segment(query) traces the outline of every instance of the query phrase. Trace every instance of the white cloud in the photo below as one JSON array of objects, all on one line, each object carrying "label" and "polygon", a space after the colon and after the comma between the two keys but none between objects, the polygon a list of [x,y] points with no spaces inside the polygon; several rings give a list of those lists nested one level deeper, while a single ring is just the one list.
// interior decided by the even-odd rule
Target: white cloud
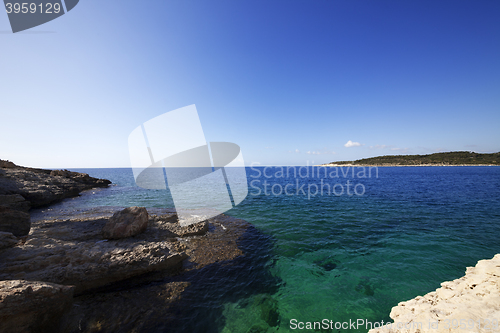
[{"label": "white cloud", "polygon": [[357,147],[362,146],[362,144],[358,142],[354,142],[350,140],[344,145],[344,146],[348,148],[351,147]]}]

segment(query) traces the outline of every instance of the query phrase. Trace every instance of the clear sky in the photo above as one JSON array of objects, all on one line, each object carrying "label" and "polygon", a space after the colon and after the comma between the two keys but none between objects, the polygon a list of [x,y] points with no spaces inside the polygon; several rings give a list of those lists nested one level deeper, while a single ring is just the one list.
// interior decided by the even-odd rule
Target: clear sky
[{"label": "clear sky", "polygon": [[187,105],[196,104],[207,141],[228,141],[240,144],[246,164],[257,162],[263,165],[305,165],[391,154],[421,154],[441,151],[468,150],[483,152],[500,152],[500,0],[451,1],[395,0],[196,0],[154,1],[82,0],[72,11],[55,20],[25,32],[12,34],[6,12],[0,14],[0,157],[22,165],[51,168],[100,167],[129,167],[127,139],[133,129],[153,117]]}]

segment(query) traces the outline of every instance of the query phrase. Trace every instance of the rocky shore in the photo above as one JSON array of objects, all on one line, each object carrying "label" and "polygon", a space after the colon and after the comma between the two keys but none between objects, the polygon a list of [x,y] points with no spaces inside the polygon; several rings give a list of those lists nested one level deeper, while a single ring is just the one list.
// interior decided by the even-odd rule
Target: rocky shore
[{"label": "rocky shore", "polygon": [[[20,195],[27,203],[15,201],[15,205],[24,209],[28,208],[36,208],[49,205],[60,201],[66,198],[78,196],[82,191],[98,187],[108,187],[111,183],[109,180],[90,177],[88,174],[68,171],[66,170],[50,170],[31,168],[18,166],[13,163],[8,161],[0,160],[0,195],[7,196],[11,196]],[[2,197],[0,201],[5,203],[10,198]],[[18,200],[21,197],[17,196]]]},{"label": "rocky shore", "polygon": [[17,238],[27,236],[31,226],[29,212],[30,208],[43,207],[61,201],[66,198],[78,196],[82,191],[97,187],[107,187],[112,183],[108,180],[94,178],[86,174],[61,170],[49,170],[30,168],[18,166],[9,161],[0,160],[0,249],[12,246],[18,242]]},{"label": "rocky shore", "polygon": [[441,283],[441,288],[427,294],[399,304],[392,308],[390,315],[394,322],[390,324],[369,331],[369,333],[419,333],[430,332],[434,333],[449,332],[486,332],[490,333],[500,331],[500,253],[489,260],[480,260],[475,267],[467,267],[465,276],[455,280]]},{"label": "rocky shore", "polygon": [[85,189],[106,186],[111,182],[68,171],[52,171],[19,167],[3,160],[0,166],[0,220],[0,280],[0,332],[112,332],[147,331],[159,322],[164,323],[174,318],[178,310],[174,306],[190,283],[182,278],[184,272],[193,272],[214,264],[227,262],[242,255],[237,242],[251,225],[243,221],[222,214],[206,221],[185,227],[180,226],[175,211],[166,211],[161,214],[149,214],[145,208],[135,207],[117,210],[114,214],[106,213],[97,218],[74,218],[39,220],[24,225],[20,217],[29,219],[29,208],[44,206],[78,194]]},{"label": "rocky shore", "polygon": [[[29,332],[40,328],[37,321],[31,321],[30,330],[14,328],[20,316],[34,319],[42,316],[46,309],[54,312],[47,299],[38,299],[30,290],[41,284],[48,284],[55,294],[52,302],[57,303],[61,301],[57,296],[71,294],[72,302],[60,310],[58,317],[50,322],[53,331],[68,332],[89,332],[98,331],[113,332],[123,328],[138,329],[147,324],[143,320],[144,310],[159,311],[166,316],[172,303],[179,299],[182,292],[190,283],[182,281],[163,282],[170,277],[191,270],[199,269],[207,265],[230,260],[242,254],[236,243],[248,226],[246,222],[222,215],[204,222],[186,227],[180,226],[174,213],[148,216],[148,225],[145,231],[131,237],[116,239],[106,239],[101,231],[111,218],[89,219],[77,219],[62,221],[42,221],[34,222],[30,233],[25,242],[8,249],[0,250],[0,279],[11,284],[0,284],[0,322],[5,323],[12,321],[14,326],[0,325],[0,332]],[[23,297],[22,302],[28,305],[30,315],[9,309],[18,307],[19,301],[12,297]],[[147,285],[160,280],[160,285]],[[107,303],[107,307],[102,308],[102,303]],[[101,311],[95,310],[98,303]],[[143,286],[140,290],[134,289],[138,286]],[[54,320],[58,323],[54,329]]]}]

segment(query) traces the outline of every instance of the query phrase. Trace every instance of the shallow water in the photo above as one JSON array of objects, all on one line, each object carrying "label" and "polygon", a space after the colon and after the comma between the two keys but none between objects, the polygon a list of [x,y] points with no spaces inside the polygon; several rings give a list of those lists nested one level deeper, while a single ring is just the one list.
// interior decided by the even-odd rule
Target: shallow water
[{"label": "shallow water", "polygon": [[[290,320],[347,322],[361,319],[373,322],[388,321],[391,308],[400,302],[439,288],[441,282],[463,276],[466,267],[500,252],[498,236],[500,229],[500,167],[382,167],[363,178],[360,169],[338,170],[338,177],[318,168],[293,169],[281,176],[279,167],[265,168],[247,168],[250,195],[240,204],[226,213],[247,220],[256,228],[248,231],[240,244],[246,255],[229,265],[216,265],[191,273],[188,278],[195,282],[183,295],[182,305],[186,306],[173,326],[165,327],[158,325],[157,332],[297,332],[290,328]],[[135,186],[131,169],[73,169],[97,177],[113,180],[114,187],[86,191],[80,197],[69,199],[48,209],[33,211],[33,219],[78,214],[91,216],[101,214],[103,208],[88,211],[93,207],[108,206],[109,213],[118,207],[137,206],[174,208],[169,190],[145,190]],[[315,186],[327,184],[338,193],[314,193]],[[366,326],[340,331],[367,332]],[[286,188],[289,194],[275,195]],[[347,182],[351,183],[349,196]]]}]

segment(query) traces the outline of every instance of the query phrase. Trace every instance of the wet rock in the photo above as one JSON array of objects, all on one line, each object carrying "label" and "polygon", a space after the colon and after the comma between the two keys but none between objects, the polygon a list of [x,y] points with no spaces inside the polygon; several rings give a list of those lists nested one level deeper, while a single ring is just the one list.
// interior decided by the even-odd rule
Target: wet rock
[{"label": "wet rock", "polygon": [[15,246],[18,242],[19,241],[17,237],[15,237],[12,233],[8,232],[0,232],[0,250]]},{"label": "wet rock", "polygon": [[154,284],[135,289],[115,291],[77,297],[74,301],[74,306],[68,314],[64,316],[62,320],[61,331],[70,333],[76,332],[170,332],[169,324],[175,317],[179,310],[175,305],[182,297],[181,293],[188,287],[190,282],[175,282]]},{"label": "wet rock", "polygon": [[208,230],[209,223],[207,221],[203,221],[198,223],[191,224],[187,226],[181,226],[177,219],[177,215],[174,215],[162,220],[164,222],[168,222],[165,225],[167,229],[171,231],[175,236],[180,237],[184,237],[202,235],[206,234]]},{"label": "wet rock", "polygon": [[[250,226],[246,221],[234,218],[224,215],[221,215],[209,220],[209,230],[205,235],[201,236],[190,237],[183,241],[187,247],[186,252],[190,258],[187,265],[191,269],[190,264],[193,264],[192,268],[200,268],[213,263],[222,262],[232,260],[237,257],[243,255],[243,253],[238,246],[238,240]],[[167,223],[165,228],[172,228]]]},{"label": "wet rock", "polygon": [[130,207],[118,212],[117,212],[111,217],[102,230],[104,238],[111,239],[116,239],[125,238],[137,235],[145,231],[148,224],[148,211],[143,207]]},{"label": "wet rock", "polygon": [[[500,318],[500,254],[496,254],[492,260],[480,260],[475,267],[468,267],[465,276],[450,282],[443,282],[440,288],[423,296],[418,296],[410,301],[402,302],[392,308],[390,316],[395,322],[369,331],[369,333],[431,332],[435,333],[454,332],[491,332],[493,327],[492,320]],[[461,330],[458,326],[463,325]]]},{"label": "wet rock", "polygon": [[58,330],[59,326],[59,320],[62,314],[70,308],[73,300],[73,287],[35,281],[10,280],[8,281],[0,281],[0,333],[33,332],[53,332]]},{"label": "wet rock", "polygon": [[19,210],[24,212],[28,212],[30,208],[30,203],[24,199],[25,198],[18,194],[13,194],[15,195],[0,195],[0,206],[6,207],[15,210]]},{"label": "wet rock", "polygon": [[27,235],[30,231],[31,224],[30,217],[29,213],[23,212],[18,210],[14,210],[0,205],[0,231],[13,233],[16,237],[21,237]]}]

